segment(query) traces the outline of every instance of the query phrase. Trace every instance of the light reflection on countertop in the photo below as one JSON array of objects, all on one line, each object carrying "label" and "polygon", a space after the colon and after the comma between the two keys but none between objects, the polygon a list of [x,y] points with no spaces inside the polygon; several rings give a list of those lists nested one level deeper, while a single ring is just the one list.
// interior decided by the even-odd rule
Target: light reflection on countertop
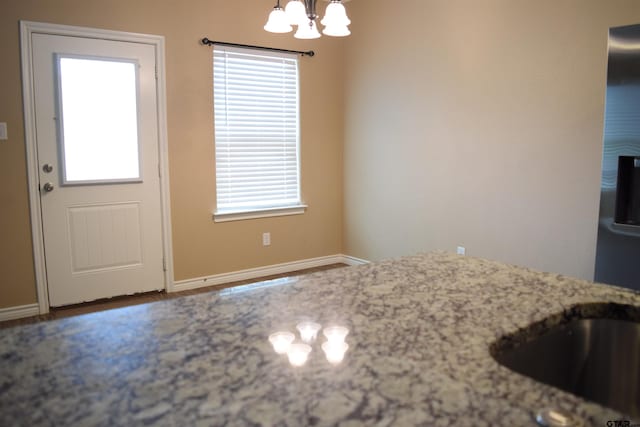
[{"label": "light reflection on countertop", "polygon": [[297,277],[286,277],[282,278],[278,278],[245,285],[235,286],[223,289],[218,292],[222,296],[229,296],[253,292],[261,289],[265,289],[289,284],[297,282]]},{"label": "light reflection on countertop", "polygon": [[[277,331],[269,335],[268,339],[272,346],[275,353],[279,355],[286,355],[291,365],[295,367],[299,367],[306,364],[312,351],[321,349],[325,355],[326,361],[333,365],[337,365],[342,362],[349,347],[345,340],[350,331],[347,327],[339,325],[332,325],[328,326],[323,329],[321,324],[313,321],[302,321],[296,325],[296,329],[299,333],[299,337],[296,337],[295,333],[288,331]],[[322,329],[325,340],[321,345],[318,341],[318,333]],[[299,338],[299,342],[296,342],[296,338]]]}]

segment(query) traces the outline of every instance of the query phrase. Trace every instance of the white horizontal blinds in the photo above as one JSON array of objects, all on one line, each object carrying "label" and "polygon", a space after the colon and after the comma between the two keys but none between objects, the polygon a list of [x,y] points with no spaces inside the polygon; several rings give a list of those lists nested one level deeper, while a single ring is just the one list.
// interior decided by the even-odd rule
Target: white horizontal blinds
[{"label": "white horizontal blinds", "polygon": [[300,205],[298,134],[298,69],[297,56],[293,55],[223,47],[214,47],[214,76],[215,145],[216,165],[217,212],[228,212],[254,210]]}]

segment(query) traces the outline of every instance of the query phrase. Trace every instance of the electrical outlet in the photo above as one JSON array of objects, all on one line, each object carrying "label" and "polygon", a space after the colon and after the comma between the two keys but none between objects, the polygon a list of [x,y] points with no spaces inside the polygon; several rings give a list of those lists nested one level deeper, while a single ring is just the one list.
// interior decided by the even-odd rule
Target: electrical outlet
[{"label": "electrical outlet", "polygon": [[466,251],[465,247],[461,246],[458,246],[457,249],[457,254],[460,255],[465,255]]},{"label": "electrical outlet", "polygon": [[265,232],[267,233],[263,233],[262,238],[263,246],[270,246],[271,242],[271,239],[270,232]]},{"label": "electrical outlet", "polygon": [[0,125],[0,140],[7,140],[8,138],[7,127],[7,123],[5,122],[1,122]]}]

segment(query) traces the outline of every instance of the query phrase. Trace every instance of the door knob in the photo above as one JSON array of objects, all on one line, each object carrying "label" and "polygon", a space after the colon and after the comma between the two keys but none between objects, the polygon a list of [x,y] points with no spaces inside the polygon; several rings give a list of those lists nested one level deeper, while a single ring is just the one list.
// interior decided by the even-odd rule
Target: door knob
[{"label": "door knob", "polygon": [[45,192],[49,192],[53,191],[54,187],[52,183],[48,182],[44,184],[43,188]]}]

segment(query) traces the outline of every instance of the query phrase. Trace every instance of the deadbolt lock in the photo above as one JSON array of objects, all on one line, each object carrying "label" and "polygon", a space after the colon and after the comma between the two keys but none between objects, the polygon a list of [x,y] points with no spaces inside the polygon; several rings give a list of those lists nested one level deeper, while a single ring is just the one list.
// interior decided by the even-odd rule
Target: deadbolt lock
[{"label": "deadbolt lock", "polygon": [[51,173],[53,169],[53,167],[49,164],[45,164],[42,169],[46,173]]}]

